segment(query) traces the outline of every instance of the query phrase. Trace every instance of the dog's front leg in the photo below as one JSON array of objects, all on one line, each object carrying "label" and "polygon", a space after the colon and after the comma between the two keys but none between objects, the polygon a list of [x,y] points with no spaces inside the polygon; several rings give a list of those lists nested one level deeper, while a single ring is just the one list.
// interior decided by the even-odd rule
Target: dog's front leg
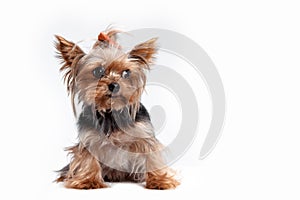
[{"label": "dog's front leg", "polygon": [[90,152],[81,144],[68,148],[73,157],[69,165],[63,168],[60,172],[61,172],[60,177],[56,180],[59,182],[64,182],[65,187],[69,188],[80,189],[92,189],[103,188],[107,187],[104,182],[101,173],[102,169],[100,164],[96,158],[90,154]]},{"label": "dog's front leg", "polygon": [[175,178],[176,172],[167,166],[165,164],[159,151],[155,151],[157,152],[151,152],[147,157],[147,162],[146,183],[146,188],[151,189],[160,189],[158,190],[173,189],[175,188],[181,183]]}]

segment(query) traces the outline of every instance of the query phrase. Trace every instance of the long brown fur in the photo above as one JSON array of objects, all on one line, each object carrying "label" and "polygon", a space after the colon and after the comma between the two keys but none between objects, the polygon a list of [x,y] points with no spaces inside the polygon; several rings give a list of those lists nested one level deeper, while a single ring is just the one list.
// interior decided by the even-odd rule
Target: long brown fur
[{"label": "long brown fur", "polygon": [[101,173],[102,170],[99,162],[81,145],[77,145],[67,149],[72,156],[72,161],[70,162],[68,171],[56,180],[58,182],[64,182],[65,187],[69,188],[82,189],[92,189],[103,188],[107,187],[103,180]]},{"label": "long brown fur", "polygon": [[[131,118],[134,122],[134,126],[129,126],[125,129],[114,131],[108,136],[103,133],[99,133],[95,128],[83,128],[79,129],[79,143],[76,145],[67,149],[72,156],[70,164],[60,170],[60,176],[55,180],[58,182],[63,182],[66,188],[86,189],[107,188],[105,181],[114,182],[126,181],[139,182],[146,182],[146,188],[153,189],[172,189],[180,184],[175,178],[175,172],[166,166],[160,153],[164,147],[156,138],[150,120],[146,121],[135,121],[136,114],[140,108],[140,99],[146,83],[146,76],[144,72],[153,62],[156,51],[156,38],[151,39],[134,47],[129,53],[123,53],[115,40],[115,35],[121,31],[115,30],[108,30],[107,33],[100,33],[99,40],[94,45],[90,52],[86,54],[74,43],[67,40],[60,36],[56,36],[57,41],[56,48],[63,65],[59,70],[64,72],[64,80],[66,83],[68,92],[70,93],[74,112],[76,116],[75,101],[75,96],[85,105],[95,108],[97,112],[102,115],[113,110],[120,110],[127,106]],[[117,98],[111,98],[113,94],[109,92],[108,85],[117,82],[121,88]],[[97,79],[91,71],[100,66],[105,66],[105,73],[101,79]],[[131,74],[129,79],[122,78],[121,75],[124,70],[130,70]]]},{"label": "long brown fur", "polygon": [[[128,181],[137,182],[142,182],[146,181],[146,188],[151,189],[172,189],[177,187],[179,183],[174,177],[176,173],[172,170],[164,165],[161,154],[157,153],[164,147],[153,137],[139,138],[120,132],[113,133],[109,138],[100,138],[96,132],[91,131],[86,133],[86,136],[82,136],[80,144],[67,149],[73,156],[68,173],[61,176],[57,179],[58,182],[63,181],[66,187],[80,189],[93,189],[106,187],[103,181],[118,182]],[[102,157],[111,157],[111,155],[115,155],[120,149],[134,153],[139,153],[140,157],[134,158],[136,162],[146,162],[146,166],[145,171],[149,171],[146,173],[130,173],[111,168],[102,163],[99,163],[98,160],[106,160]],[[83,147],[88,145],[92,146],[97,148],[95,149],[90,148],[88,151]],[[118,159],[122,163],[121,158],[115,156],[115,159]],[[124,160],[129,158],[123,157]],[[111,150],[115,148],[115,152]],[[148,152],[149,154],[145,156]]]}]

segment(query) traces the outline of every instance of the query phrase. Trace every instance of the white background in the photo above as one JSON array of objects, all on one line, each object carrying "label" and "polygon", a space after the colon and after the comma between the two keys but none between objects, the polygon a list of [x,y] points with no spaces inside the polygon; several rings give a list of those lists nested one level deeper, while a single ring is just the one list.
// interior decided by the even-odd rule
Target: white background
[{"label": "white background", "polygon": [[[142,1],[54,1],[8,1],[0,6],[1,24],[0,38],[1,54],[0,88],[1,92],[1,139],[0,150],[1,162],[0,169],[1,199],[108,199],[180,199],[184,198],[195,199],[300,199],[300,194],[300,130],[299,126],[300,114],[300,61],[299,57],[300,49],[300,6],[297,0],[273,1],[261,0],[243,1],[239,0],[219,1],[214,0],[208,1]],[[63,166],[67,162],[66,153],[61,149],[76,142],[76,131],[69,101],[58,70],[59,65],[54,57],[53,34],[60,34],[75,41],[94,37],[110,23],[114,23],[128,30],[149,27],[169,29],[184,34],[202,46],[215,63],[222,78],[227,99],[227,109],[226,120],[222,136],[213,152],[205,160],[198,160],[199,146],[193,145],[187,153],[174,167],[182,172],[182,184],[178,189],[169,191],[151,191],[134,184],[114,184],[108,189],[88,191],[69,190],[51,182],[56,177],[53,171]],[[204,136],[200,134],[195,143],[200,144]],[[200,131],[205,132],[205,125]]]}]

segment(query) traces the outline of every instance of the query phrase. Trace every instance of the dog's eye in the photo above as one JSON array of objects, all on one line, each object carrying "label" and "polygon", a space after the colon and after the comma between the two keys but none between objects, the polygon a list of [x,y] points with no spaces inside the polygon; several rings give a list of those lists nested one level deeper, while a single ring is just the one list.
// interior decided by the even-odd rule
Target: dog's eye
[{"label": "dog's eye", "polygon": [[122,78],[129,78],[130,74],[130,70],[124,70],[122,73]]},{"label": "dog's eye", "polygon": [[92,72],[95,77],[97,78],[101,78],[104,74],[105,70],[104,67],[100,66],[100,67],[95,68]]}]

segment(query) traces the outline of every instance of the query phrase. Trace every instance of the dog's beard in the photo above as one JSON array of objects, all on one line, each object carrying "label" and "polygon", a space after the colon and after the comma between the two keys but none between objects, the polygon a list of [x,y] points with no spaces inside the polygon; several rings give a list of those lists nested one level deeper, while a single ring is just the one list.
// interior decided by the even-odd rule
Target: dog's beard
[{"label": "dog's beard", "polygon": [[95,100],[94,105],[95,103],[95,108],[99,111],[104,111],[117,110],[121,110],[126,107],[129,106],[129,100],[123,96],[121,95],[116,95],[106,94],[108,95],[99,96],[101,97],[96,97]]},{"label": "dog's beard", "polygon": [[94,92],[95,95],[93,105],[94,103],[95,107],[98,111],[113,110],[122,110],[123,108],[132,106],[139,103],[140,98],[143,87],[136,87],[130,86],[129,90],[126,86],[123,86],[121,90],[117,93],[113,93],[109,91],[104,91]]}]

